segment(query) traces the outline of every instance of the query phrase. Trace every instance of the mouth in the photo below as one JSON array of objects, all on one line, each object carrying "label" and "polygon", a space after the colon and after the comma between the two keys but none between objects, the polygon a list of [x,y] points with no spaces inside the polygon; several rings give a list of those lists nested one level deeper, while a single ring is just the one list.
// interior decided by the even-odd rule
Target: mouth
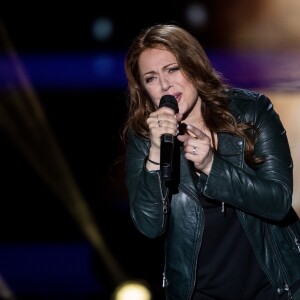
[{"label": "mouth", "polygon": [[179,93],[177,93],[172,95],[176,98],[177,102],[179,102],[181,97],[181,94]]}]

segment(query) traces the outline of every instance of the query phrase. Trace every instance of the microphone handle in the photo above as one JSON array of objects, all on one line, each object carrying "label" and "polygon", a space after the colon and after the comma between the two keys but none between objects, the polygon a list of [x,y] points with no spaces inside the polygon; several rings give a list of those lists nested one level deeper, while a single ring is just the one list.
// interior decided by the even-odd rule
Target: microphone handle
[{"label": "microphone handle", "polygon": [[172,179],[173,163],[174,142],[175,137],[173,135],[169,134],[165,134],[161,136],[161,141],[160,162],[161,162],[160,169],[163,181],[169,181]]}]

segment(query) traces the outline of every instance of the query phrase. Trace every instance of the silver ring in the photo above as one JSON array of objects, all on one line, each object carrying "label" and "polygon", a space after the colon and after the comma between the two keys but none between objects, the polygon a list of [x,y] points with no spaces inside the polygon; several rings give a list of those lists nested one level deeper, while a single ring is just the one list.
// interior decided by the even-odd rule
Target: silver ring
[{"label": "silver ring", "polygon": [[196,146],[195,148],[194,146],[192,150],[193,154],[194,156],[195,154]]},{"label": "silver ring", "polygon": [[156,116],[157,118],[158,127],[161,127],[161,122],[158,117],[159,115]]}]

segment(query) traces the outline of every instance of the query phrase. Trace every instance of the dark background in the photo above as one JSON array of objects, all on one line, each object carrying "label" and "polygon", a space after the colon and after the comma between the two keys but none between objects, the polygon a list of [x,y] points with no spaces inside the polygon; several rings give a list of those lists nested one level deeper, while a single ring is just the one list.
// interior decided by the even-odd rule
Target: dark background
[{"label": "dark background", "polygon": [[[60,147],[81,192],[91,211],[109,249],[129,279],[141,279],[149,282],[155,300],[162,296],[161,282],[163,265],[162,260],[162,242],[158,239],[154,241],[149,240],[136,231],[130,219],[127,195],[124,187],[122,165],[113,165],[121,153],[121,144],[119,136],[120,127],[126,114],[125,107],[126,84],[124,74],[119,75],[121,79],[106,86],[92,76],[89,72],[81,71],[82,65],[91,63],[93,57],[103,53],[110,53],[117,56],[119,65],[132,39],[142,27],[157,21],[165,21],[167,13],[179,12],[177,3],[169,1],[159,8],[147,8],[149,17],[126,9],[127,3],[112,4],[103,8],[97,6],[84,9],[80,6],[61,14],[49,3],[39,10],[35,7],[35,12],[22,12],[11,9],[1,16],[1,20],[17,54],[18,59],[30,81],[49,125]],[[115,282],[105,264],[105,259],[95,250],[66,207],[31,164],[4,128],[0,135],[0,178],[1,184],[0,219],[0,274],[7,288],[19,299],[108,299],[115,287]],[[114,34],[108,40],[100,42],[94,39],[91,33],[93,22],[102,15],[111,17],[114,23]],[[78,64],[78,75],[72,83],[73,74],[68,69],[68,59]],[[2,101],[8,102],[3,92]],[[57,69],[57,74],[51,75],[53,69]],[[61,81],[51,79],[61,76]],[[18,123],[19,117],[15,116],[14,122]],[[109,76],[114,80],[115,73]]]}]

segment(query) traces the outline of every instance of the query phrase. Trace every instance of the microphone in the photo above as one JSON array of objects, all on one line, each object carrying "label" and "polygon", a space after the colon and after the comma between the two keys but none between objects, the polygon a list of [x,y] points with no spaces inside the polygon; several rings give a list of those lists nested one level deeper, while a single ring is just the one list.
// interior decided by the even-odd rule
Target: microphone
[{"label": "microphone", "polygon": [[[163,134],[161,137],[160,161],[160,169],[162,177],[164,181],[169,181],[172,179],[173,161],[174,143],[175,137],[171,134]],[[171,95],[163,95],[160,100],[159,107],[168,107],[174,110],[176,114],[179,110],[177,101],[175,97]]]}]

